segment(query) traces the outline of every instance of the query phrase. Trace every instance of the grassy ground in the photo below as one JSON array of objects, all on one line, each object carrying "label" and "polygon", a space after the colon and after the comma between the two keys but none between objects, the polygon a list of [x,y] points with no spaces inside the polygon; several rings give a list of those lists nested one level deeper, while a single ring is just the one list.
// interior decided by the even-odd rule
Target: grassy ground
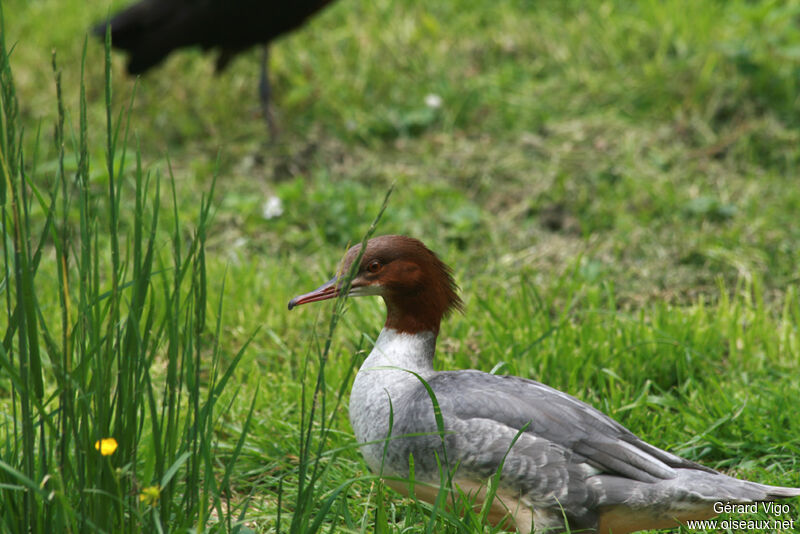
[{"label": "grassy ground", "polygon": [[[227,365],[253,336],[219,402],[226,408],[214,422],[218,469],[230,458],[253,407],[249,432],[225,493],[234,505],[248,501],[247,527],[259,532],[275,532],[280,507],[282,532],[307,500],[310,513],[347,480],[356,479],[335,501],[323,524],[344,531],[370,531],[389,517],[387,532],[428,531],[478,532],[480,528],[440,516],[431,527],[429,509],[398,497],[368,478],[346,421],[346,398],[336,411],[330,406],[382,324],[382,304],[373,298],[351,302],[333,338],[324,387],[332,427],[322,449],[340,451],[305,498],[300,484],[306,451],[299,437],[317,374],[330,305],[286,312],[287,300],[326,281],[344,248],[364,235],[390,184],[396,187],[377,232],[420,237],[455,269],[467,310],[444,325],[439,344],[439,368],[493,368],[541,380],[595,405],[649,441],[715,468],[766,483],[800,486],[797,404],[800,393],[800,268],[800,191],[796,177],[800,151],[800,7],[791,2],[558,2],[370,2],[342,0],[274,48],[271,60],[281,138],[268,144],[256,97],[258,53],[245,54],[220,76],[213,76],[213,61],[195,51],[177,55],[136,83],[123,75],[124,58],[113,56],[113,116],[131,106],[128,171],[118,178],[121,193],[118,237],[123,249],[134,240],[135,151],[151,176],[174,176],[176,206],[164,180],[155,249],[170,266],[174,223],[181,220],[179,240],[191,241],[200,202],[218,175],[204,257],[208,295],[225,294],[220,318],[215,297],[208,299],[206,339],[217,339],[221,364]],[[53,133],[57,110],[50,51],[57,51],[66,111],[65,176],[79,171],[81,57],[89,25],[121,4],[3,0],[4,36],[11,58],[25,152],[38,162],[29,179],[44,191],[56,182],[59,160]],[[91,39],[86,46],[87,197],[98,206],[97,247],[109,249],[103,48]],[[42,321],[59,316],[57,247],[46,242],[36,290]],[[166,380],[168,350],[158,346],[149,371],[156,382]],[[280,197],[283,213],[264,218],[268,198]],[[10,379],[2,378],[3,408],[12,414]],[[33,209],[29,216],[34,229],[45,225],[46,211]],[[44,349],[45,382],[56,371]],[[16,293],[8,282],[0,286],[6,301]],[[790,516],[800,521],[800,504],[793,502]],[[0,324],[11,323],[5,306]],[[77,228],[77,214],[65,219]]]}]

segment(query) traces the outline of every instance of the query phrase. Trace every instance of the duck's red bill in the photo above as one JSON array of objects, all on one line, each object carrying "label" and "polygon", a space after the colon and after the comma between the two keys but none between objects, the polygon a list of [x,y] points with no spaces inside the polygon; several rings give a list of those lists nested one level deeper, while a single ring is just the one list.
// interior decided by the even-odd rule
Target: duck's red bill
[{"label": "duck's red bill", "polygon": [[288,304],[288,309],[291,310],[296,306],[312,302],[326,300],[338,297],[339,293],[339,289],[336,287],[337,277],[335,277],[311,292],[293,298]]}]

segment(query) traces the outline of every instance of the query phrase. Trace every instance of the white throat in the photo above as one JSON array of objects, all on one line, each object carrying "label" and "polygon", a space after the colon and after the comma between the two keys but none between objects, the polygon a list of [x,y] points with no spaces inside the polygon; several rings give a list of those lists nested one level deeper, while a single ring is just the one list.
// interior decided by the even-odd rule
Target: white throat
[{"label": "white throat", "polygon": [[[393,329],[384,328],[377,339],[373,349],[359,370],[355,378],[350,398],[350,421],[358,442],[363,443],[386,438],[389,431],[390,409],[398,410],[403,404],[402,396],[420,385],[420,380],[415,374],[427,380],[435,373],[433,369],[433,358],[435,350],[436,334],[430,331],[412,334],[400,333]],[[369,445],[362,448],[366,461],[376,471],[380,463],[380,455],[383,445]]]},{"label": "white throat", "polygon": [[423,373],[433,371],[433,358],[435,350],[436,335],[429,331],[412,334],[408,333],[400,333],[390,328],[384,328],[380,333],[371,352],[360,368],[359,373],[370,372],[380,367],[396,367],[408,371]]}]

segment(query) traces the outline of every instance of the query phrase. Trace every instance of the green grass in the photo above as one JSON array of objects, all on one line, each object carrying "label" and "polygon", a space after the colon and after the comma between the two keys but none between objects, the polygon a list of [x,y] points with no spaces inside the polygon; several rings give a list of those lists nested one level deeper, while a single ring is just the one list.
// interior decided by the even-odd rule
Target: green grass
[{"label": "green grass", "polygon": [[[341,0],[273,49],[272,66],[280,140],[269,145],[256,98],[258,52],[243,56],[215,78],[212,60],[194,51],[176,55],[136,84],[122,73],[123,57],[113,53],[108,107],[103,45],[86,39],[89,25],[121,4],[0,0],[13,83],[3,70],[3,262],[0,332],[4,337],[0,386],[3,492],[2,530],[47,531],[42,519],[80,531],[91,521],[100,529],[145,530],[160,521],[166,530],[230,528],[246,505],[245,528],[265,533],[312,521],[333,494],[321,531],[423,532],[430,526],[431,507],[402,499],[368,475],[345,416],[349,377],[383,324],[383,307],[377,299],[349,301],[324,359],[330,303],[286,312],[287,300],[326,281],[347,245],[364,236],[391,183],[395,190],[376,232],[418,236],[455,268],[467,311],[442,325],[438,367],[492,369],[535,378],[597,406],[650,442],[732,474],[767,483],[800,486],[797,405],[800,370],[800,192],[796,178],[800,153],[800,34],[795,3],[774,1],[561,2],[556,0],[440,3]],[[435,532],[479,532],[480,528],[437,509]],[[141,488],[161,483],[173,464],[178,467],[157,504],[138,500]],[[95,456],[94,442],[116,428],[121,449],[106,459]],[[283,214],[265,220],[261,208],[271,195],[282,199]],[[61,442],[76,467],[55,472]],[[325,366],[313,419],[309,419],[321,361]],[[74,425],[78,436],[59,442],[59,425]],[[233,373],[222,390],[213,387],[229,367]],[[441,108],[426,106],[428,94],[441,96]],[[51,64],[56,50],[61,100]],[[26,308],[24,325],[13,310]]]},{"label": "green grass", "polygon": [[[209,306],[222,311],[222,296],[212,305],[206,282],[205,249],[213,196],[213,180],[209,196],[200,203],[192,237],[184,239],[179,216],[174,217],[171,240],[159,235],[161,180],[143,171],[139,157],[132,172],[125,172],[127,132],[111,115],[110,68],[106,68],[106,196],[91,192],[85,90],[81,83],[78,137],[69,145],[64,127],[61,74],[54,54],[52,62],[59,114],[53,134],[57,165],[50,180],[38,181],[38,138],[31,158],[27,153],[8,50],[0,45],[0,71],[2,75],[2,225],[4,240],[3,305],[4,335],[0,355],[6,399],[3,412],[0,456],[1,528],[4,532],[98,532],[187,531],[193,528],[230,531],[247,506],[243,500],[232,507],[225,493],[251,419],[245,416],[240,438],[226,454],[217,453],[214,432],[220,411],[216,404],[244,352],[228,354],[222,361],[219,313],[215,324],[206,323]],[[64,170],[68,150],[78,157],[77,173]]]}]

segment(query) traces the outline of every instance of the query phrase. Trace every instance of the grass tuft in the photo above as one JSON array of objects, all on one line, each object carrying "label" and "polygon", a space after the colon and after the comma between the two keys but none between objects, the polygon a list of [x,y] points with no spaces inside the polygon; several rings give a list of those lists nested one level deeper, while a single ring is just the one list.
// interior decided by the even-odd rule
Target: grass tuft
[{"label": "grass tuft", "polygon": [[[246,419],[236,449],[219,458],[214,436],[220,412],[217,405],[247,346],[228,359],[219,346],[223,298],[219,291],[216,327],[211,331],[205,321],[209,304],[206,273],[206,239],[212,216],[214,184],[200,203],[192,234],[187,240],[179,217],[173,217],[172,264],[165,263],[160,226],[161,180],[144,171],[139,151],[133,172],[125,168],[128,129],[120,130],[123,117],[112,119],[110,54],[106,52],[106,194],[97,194],[91,171],[86,91],[81,81],[78,139],[68,140],[61,71],[55,53],[52,57],[58,115],[52,134],[58,162],[48,182],[37,180],[38,132],[29,157],[7,51],[4,41],[0,50],[2,81],[2,228],[6,241],[3,266],[4,319],[8,321],[0,353],[0,365],[9,379],[9,401],[5,404],[0,451],[0,532],[57,532],[236,531],[248,503],[222,503],[229,488],[231,466],[239,456],[250,419]],[[79,161],[74,175],[65,169],[68,156]],[[217,479],[222,458],[228,464],[221,480]],[[122,198],[132,199],[131,210],[122,210]],[[173,202],[176,198],[175,179],[171,179]]]}]

